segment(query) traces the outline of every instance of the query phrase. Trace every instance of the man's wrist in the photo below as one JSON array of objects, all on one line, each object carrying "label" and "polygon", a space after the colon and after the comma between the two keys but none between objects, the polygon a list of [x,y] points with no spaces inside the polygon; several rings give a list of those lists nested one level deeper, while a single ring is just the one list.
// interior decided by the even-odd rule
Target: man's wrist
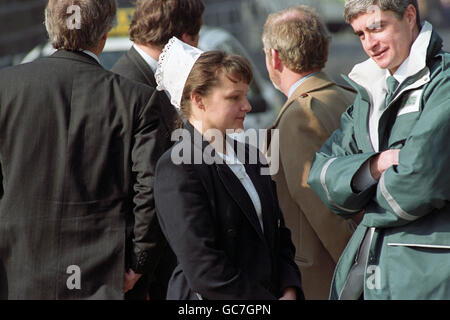
[{"label": "man's wrist", "polygon": [[379,163],[380,155],[382,154],[378,154],[378,155],[370,159],[370,173],[374,180],[379,181],[379,180],[381,176],[381,172],[379,169]]}]

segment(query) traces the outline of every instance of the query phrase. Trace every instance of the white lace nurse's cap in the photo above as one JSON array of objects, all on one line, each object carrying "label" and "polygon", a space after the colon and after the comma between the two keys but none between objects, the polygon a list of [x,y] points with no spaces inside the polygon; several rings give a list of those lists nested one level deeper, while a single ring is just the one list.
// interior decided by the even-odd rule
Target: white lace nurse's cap
[{"label": "white lace nurse's cap", "polygon": [[160,56],[155,74],[157,85],[157,90],[161,91],[166,90],[170,95],[171,104],[179,110],[183,91],[186,81],[193,66],[203,51],[189,45],[173,36],[165,46]]}]

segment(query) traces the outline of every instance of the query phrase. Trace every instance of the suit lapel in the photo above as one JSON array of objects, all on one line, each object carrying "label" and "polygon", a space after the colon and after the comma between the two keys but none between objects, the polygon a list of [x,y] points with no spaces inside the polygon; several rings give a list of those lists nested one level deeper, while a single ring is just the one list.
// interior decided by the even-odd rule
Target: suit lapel
[{"label": "suit lapel", "polygon": [[242,184],[229,167],[225,164],[216,164],[217,170],[220,178],[223,184],[233,199],[238,205],[262,240],[266,241],[261,228],[257,214],[252,201],[246,190]]},{"label": "suit lapel", "polygon": [[[233,199],[247,218],[263,242],[267,241],[262,231],[256,211],[252,201],[245,188],[227,164],[218,164],[218,155],[213,151],[211,155],[216,161],[207,160],[214,163],[220,180],[229,194]],[[187,121],[185,124],[185,129],[189,131],[192,144],[202,150],[203,157],[205,154],[205,148],[209,146],[209,143],[201,138],[194,138],[202,135]],[[264,206],[268,205],[263,202],[264,194],[260,193],[260,189],[257,188],[256,184],[261,183],[254,179],[255,174],[249,169],[245,169],[251,171],[251,175],[247,172],[254,184],[260,198],[263,212],[263,221],[264,229],[268,228],[271,224],[266,221],[264,217]]]},{"label": "suit lapel", "polygon": [[245,165],[246,171],[250,178],[260,198],[261,204],[263,221],[264,229],[264,236],[272,249],[274,242],[273,240],[275,236],[274,224],[271,220],[271,214],[270,214],[273,210],[273,206],[272,199],[269,195],[273,192],[264,180],[259,171],[261,166],[253,165]]}]

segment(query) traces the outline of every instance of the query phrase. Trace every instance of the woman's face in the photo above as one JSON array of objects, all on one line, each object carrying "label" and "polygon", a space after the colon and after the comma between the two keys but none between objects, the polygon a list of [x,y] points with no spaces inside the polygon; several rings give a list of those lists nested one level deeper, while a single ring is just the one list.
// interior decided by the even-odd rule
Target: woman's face
[{"label": "woman's face", "polygon": [[243,129],[244,127],[243,123],[246,115],[251,109],[251,107],[246,97],[249,87],[249,85],[241,81],[239,82],[232,82],[222,71],[219,75],[219,84],[214,88],[208,96],[202,97],[203,108],[201,112],[201,119],[204,132],[209,129],[217,129],[225,134],[227,129]]}]

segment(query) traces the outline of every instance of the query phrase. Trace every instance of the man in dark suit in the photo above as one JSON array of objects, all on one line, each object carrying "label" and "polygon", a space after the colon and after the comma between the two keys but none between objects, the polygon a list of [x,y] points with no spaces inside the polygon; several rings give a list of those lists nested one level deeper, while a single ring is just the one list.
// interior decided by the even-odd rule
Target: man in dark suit
[{"label": "man in dark suit", "polygon": [[[123,299],[124,293],[132,288],[143,272],[151,267],[153,250],[158,247],[161,238],[153,229],[153,190],[154,166],[149,160],[153,153],[159,121],[159,101],[155,90],[102,69],[97,58],[103,48],[116,13],[115,0],[49,0],[46,10],[46,26],[51,41],[57,52],[51,56],[31,63],[1,70],[0,75],[0,218],[0,299]],[[126,228],[131,230],[130,237],[126,239]]]},{"label": "man in dark suit", "polygon": [[[136,10],[130,26],[130,38],[134,43],[131,49],[113,66],[112,71],[130,79],[143,83],[156,89],[155,73],[160,55],[170,38],[175,37],[193,46],[197,46],[199,38],[199,33],[202,23],[202,17],[204,6],[201,0],[138,0],[136,4]],[[140,280],[135,289],[127,295],[130,299],[134,298],[134,292],[147,289],[149,293],[150,299],[165,299],[169,279],[177,263],[176,258],[168,244],[160,253],[160,257],[153,255],[154,263],[159,263],[156,269],[149,270],[148,274]],[[154,152],[151,159],[152,163],[156,162],[161,155],[172,146],[171,135],[176,126],[181,124],[181,120],[176,110],[172,105],[166,92],[159,92],[160,106],[160,125],[158,129]]]}]

